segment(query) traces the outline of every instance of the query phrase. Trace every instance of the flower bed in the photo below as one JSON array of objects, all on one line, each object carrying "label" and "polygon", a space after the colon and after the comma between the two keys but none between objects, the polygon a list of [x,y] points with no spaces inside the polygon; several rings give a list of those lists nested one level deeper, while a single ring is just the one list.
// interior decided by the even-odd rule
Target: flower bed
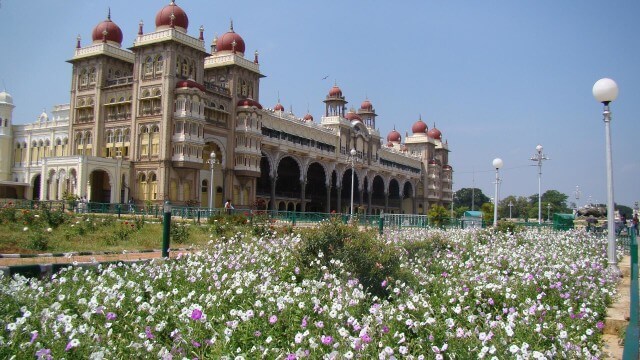
[{"label": "flower bed", "polygon": [[546,233],[528,231],[513,235],[474,230],[389,232],[379,241],[401,250],[400,268],[408,274],[404,281],[388,279],[380,283],[390,295],[382,299],[372,295],[345,271],[346,265],[337,259],[326,262],[323,253],[308,265],[316,271],[313,277],[296,266],[295,253],[302,240],[299,235],[252,237],[243,234],[209,245],[208,250],[169,261],[155,261],[141,264],[110,266],[98,272],[69,268],[47,280],[3,279],[0,286],[0,358],[38,358],[180,358],[383,358],[601,358],[601,329],[605,311],[615,290],[616,274],[606,271],[605,240],[582,232]]}]

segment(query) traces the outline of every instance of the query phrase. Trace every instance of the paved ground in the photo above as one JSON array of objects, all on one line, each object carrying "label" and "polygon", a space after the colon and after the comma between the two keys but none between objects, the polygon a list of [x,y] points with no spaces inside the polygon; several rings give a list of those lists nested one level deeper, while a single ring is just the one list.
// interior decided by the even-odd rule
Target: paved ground
[{"label": "paved ground", "polygon": [[[151,252],[139,252],[111,254],[77,255],[78,254],[73,254],[62,257],[58,256],[54,257],[41,256],[28,258],[0,258],[0,266],[30,265],[37,264],[70,264],[75,262],[80,263],[105,262],[116,261],[132,261],[161,258],[161,250],[155,250]],[[190,250],[181,250],[177,251],[172,251],[169,253],[170,257],[175,257],[179,254],[188,252]]]}]

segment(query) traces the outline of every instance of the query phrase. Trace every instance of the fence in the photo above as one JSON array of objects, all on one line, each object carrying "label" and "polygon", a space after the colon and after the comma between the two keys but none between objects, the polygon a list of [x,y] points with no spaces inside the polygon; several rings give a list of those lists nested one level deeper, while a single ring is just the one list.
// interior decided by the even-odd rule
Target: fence
[{"label": "fence", "polygon": [[635,360],[639,358],[640,333],[639,328],[639,299],[640,293],[638,267],[638,253],[637,230],[633,228],[627,228],[627,230],[629,241],[629,250],[631,259],[630,264],[630,269],[631,273],[630,280],[630,313],[629,324],[627,327],[625,334],[623,356],[623,360]]}]

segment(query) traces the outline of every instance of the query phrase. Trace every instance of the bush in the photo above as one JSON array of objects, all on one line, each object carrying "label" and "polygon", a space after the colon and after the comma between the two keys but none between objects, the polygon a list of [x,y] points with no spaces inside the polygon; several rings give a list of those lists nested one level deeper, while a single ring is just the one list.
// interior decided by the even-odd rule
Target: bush
[{"label": "bush", "polygon": [[171,241],[176,243],[181,244],[185,243],[189,238],[190,234],[190,226],[177,222],[176,222],[171,225],[170,230],[170,237]]},{"label": "bush", "polygon": [[522,230],[521,226],[518,225],[510,221],[504,220],[499,220],[497,224],[496,230],[500,232],[506,233],[513,234],[520,232]]},{"label": "bush", "polygon": [[49,239],[47,235],[40,229],[34,229],[30,231],[27,240],[28,240],[27,247],[33,250],[39,251],[43,251],[48,249],[49,245]]},{"label": "bush", "polygon": [[13,204],[9,203],[0,208],[0,224],[7,224],[14,223],[16,222],[18,217],[17,214],[17,210]]},{"label": "bush", "polygon": [[68,221],[70,217],[63,211],[59,210],[51,210],[47,208],[44,208],[41,213],[43,219],[50,227],[54,229]]},{"label": "bush", "polygon": [[339,218],[332,218],[331,220],[321,223],[319,228],[303,231],[297,261],[298,267],[304,269],[311,270],[314,262],[319,261],[320,265],[331,266],[332,260],[338,260],[344,265],[346,270],[358,279],[365,289],[378,296],[387,296],[386,287],[382,284],[387,280],[402,277],[400,270],[400,253],[399,249],[382,241],[374,231],[359,231],[357,227],[349,226],[341,222]]}]

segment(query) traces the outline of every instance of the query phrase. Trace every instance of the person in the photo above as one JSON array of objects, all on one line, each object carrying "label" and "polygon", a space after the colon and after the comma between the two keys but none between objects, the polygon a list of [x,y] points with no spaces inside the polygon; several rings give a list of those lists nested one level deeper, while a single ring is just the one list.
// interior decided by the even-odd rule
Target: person
[{"label": "person", "polygon": [[134,203],[133,198],[130,198],[130,199],[128,203],[129,207],[129,211],[130,213],[134,213]]},{"label": "person", "polygon": [[636,214],[635,213],[632,219],[632,227],[635,231],[637,236],[639,232],[639,220],[637,212]]},{"label": "person", "polygon": [[227,214],[231,214],[231,210],[235,208],[233,206],[230,199],[227,199],[227,200],[224,206],[225,210]]}]

